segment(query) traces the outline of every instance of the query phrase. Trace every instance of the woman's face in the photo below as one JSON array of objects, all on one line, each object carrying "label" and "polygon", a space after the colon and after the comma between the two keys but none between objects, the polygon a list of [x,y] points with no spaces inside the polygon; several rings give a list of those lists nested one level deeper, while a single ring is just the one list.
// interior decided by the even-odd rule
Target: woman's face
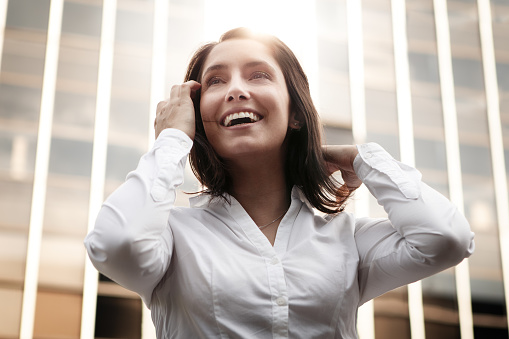
[{"label": "woman's face", "polygon": [[283,143],[289,126],[290,114],[289,110],[290,100],[284,77],[281,70],[269,49],[263,44],[255,40],[243,39],[234,39],[222,42],[214,47],[204,63],[203,68],[200,108],[206,135],[213,148],[223,158],[228,160],[270,152],[278,157],[283,155]]}]

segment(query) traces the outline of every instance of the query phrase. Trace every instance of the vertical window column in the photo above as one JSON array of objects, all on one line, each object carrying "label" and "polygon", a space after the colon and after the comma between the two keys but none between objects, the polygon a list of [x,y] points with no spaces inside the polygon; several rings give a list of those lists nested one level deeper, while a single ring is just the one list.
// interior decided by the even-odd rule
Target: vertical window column
[{"label": "vertical window column", "polygon": [[491,8],[489,0],[478,0],[479,22],[482,60],[486,93],[488,122],[491,154],[496,203],[498,221],[503,281],[505,296],[506,314],[509,314],[509,213],[508,208],[509,204],[508,191],[505,163],[504,149],[500,116],[499,91],[497,79],[495,55],[493,37]]},{"label": "vertical window column", "polygon": [[165,93],[166,73],[167,46],[168,34],[168,21],[169,1],[165,0],[154,0],[154,7],[153,39],[152,54],[150,102],[149,123],[149,140],[148,144],[150,148],[154,141],[155,135],[153,125],[156,115],[157,103],[167,98],[167,94]]},{"label": "vertical window column", "polygon": [[[154,0],[154,7],[153,40],[152,52],[151,81],[150,102],[148,128],[149,128],[148,134],[149,138],[148,143],[150,149],[154,141],[155,133],[153,125],[156,115],[157,104],[166,98],[165,88],[166,76],[167,42],[168,36],[168,21],[169,1],[165,0]],[[151,319],[151,313],[143,302],[142,311],[142,332],[141,337],[144,339],[156,339],[155,329]]]},{"label": "vertical window column", "polygon": [[[408,50],[406,28],[406,8],[404,0],[391,0],[394,49],[397,104],[400,147],[401,161],[415,167],[415,156],[411,98],[409,69]],[[411,335],[411,339],[425,339],[425,334],[424,315],[422,293],[422,285],[421,280],[408,285],[408,293],[409,315]]]},{"label": "vertical window column", "polygon": [[33,337],[34,322],[39,270],[40,254],[47,184],[48,169],[51,140],[51,131],[53,118],[59,49],[63,8],[63,0],[52,0],[50,7],[47,40],[39,121],[33,191],[29,228],[23,298],[20,334],[21,339],[28,339]]},{"label": "vertical window column", "polygon": [[[366,123],[365,100],[364,67],[363,33],[362,28],[362,9],[360,1],[350,0],[346,1],[347,14],[348,46],[349,77],[350,81],[351,108],[352,122],[352,131],[354,142],[360,144],[366,142]],[[358,330],[360,338],[365,339],[375,339],[374,308],[373,299],[360,307],[358,313]],[[367,216],[369,213],[369,196],[366,186],[361,186],[356,192],[355,209],[357,216]]]},{"label": "vertical window column", "polygon": [[[91,184],[88,219],[88,229],[89,233],[93,229],[96,217],[99,211],[104,198],[104,188],[108,140],[109,114],[110,110],[113,57],[115,33],[116,12],[117,0],[105,0],[103,6],[99,60],[98,78],[94,134],[94,139],[92,161]],[[90,262],[87,256],[85,266],[83,297],[81,329],[81,339],[94,338],[98,282],[98,273]]]},{"label": "vertical window column", "polygon": [[[450,195],[451,200],[459,209],[463,214],[464,210],[463,192],[457,117],[451,54],[450,37],[448,15],[446,2],[438,0],[433,0],[434,4],[438,59],[440,82],[442,101],[447,159],[448,176]],[[469,272],[468,259],[466,259],[455,268],[456,278],[456,286],[458,298],[459,315],[461,338],[466,339],[473,339],[473,321],[471,301],[470,276]]]},{"label": "vertical window column", "polygon": [[5,29],[7,12],[8,0],[0,0],[0,67],[1,69],[4,41]]}]

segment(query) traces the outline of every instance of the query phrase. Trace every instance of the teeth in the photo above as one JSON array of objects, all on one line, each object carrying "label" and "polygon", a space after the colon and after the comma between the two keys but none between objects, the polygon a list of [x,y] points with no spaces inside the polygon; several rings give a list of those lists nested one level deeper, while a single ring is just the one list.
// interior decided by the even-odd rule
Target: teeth
[{"label": "teeth", "polygon": [[258,115],[251,112],[240,112],[238,113],[234,113],[227,116],[224,121],[223,124],[225,127],[229,127],[232,121],[236,119],[246,118],[250,118],[251,122],[256,122],[260,120],[260,118]]}]

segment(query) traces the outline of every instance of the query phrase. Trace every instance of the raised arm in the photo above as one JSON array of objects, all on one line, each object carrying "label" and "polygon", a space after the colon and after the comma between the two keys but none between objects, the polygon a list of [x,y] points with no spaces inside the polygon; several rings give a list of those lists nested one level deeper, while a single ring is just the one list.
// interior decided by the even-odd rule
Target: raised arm
[{"label": "raised arm", "polygon": [[325,153],[331,171],[340,170],[348,188],[355,189],[362,181],[388,214],[388,219],[361,218],[357,220],[355,237],[360,260],[359,277],[361,304],[388,291],[439,272],[457,264],[474,252],[473,234],[467,221],[450,201],[421,181],[421,174],[415,169],[395,160],[379,145],[371,143],[358,146],[356,150],[349,146],[326,146]]},{"label": "raised arm", "polygon": [[173,237],[168,224],[168,216],[176,198],[175,190],[183,181],[183,176],[186,159],[193,143],[194,131],[194,110],[191,98],[199,87],[199,83],[191,81],[172,88],[170,98],[158,105],[155,128],[157,138],[151,150],[142,157],[136,170],[130,173],[125,181],[104,203],[98,215],[94,230],[85,238],[85,245],[90,258],[95,267],[102,273],[123,286],[139,294],[148,306],[152,292],[168,268],[173,248]]},{"label": "raised arm", "polygon": [[421,174],[415,169],[395,160],[377,144],[359,145],[359,156],[355,159],[354,167],[358,176],[388,214],[388,219],[358,219],[356,227],[356,241],[361,262],[359,272],[361,304],[377,296],[395,288],[421,279],[453,266],[472,254],[474,249],[473,234],[466,219],[450,201],[421,181]]},{"label": "raised arm", "polygon": [[138,293],[148,306],[153,289],[162,277],[169,264],[173,247],[173,238],[168,223],[168,217],[175,200],[175,189],[183,182],[183,173],[187,155],[192,145],[191,140],[178,129],[166,129],[159,136],[151,150],[142,157],[136,170],[129,174],[125,183],[112,193],[103,204],[96,221],[95,228],[85,239],[85,245],[92,263],[102,273],[123,286]]}]

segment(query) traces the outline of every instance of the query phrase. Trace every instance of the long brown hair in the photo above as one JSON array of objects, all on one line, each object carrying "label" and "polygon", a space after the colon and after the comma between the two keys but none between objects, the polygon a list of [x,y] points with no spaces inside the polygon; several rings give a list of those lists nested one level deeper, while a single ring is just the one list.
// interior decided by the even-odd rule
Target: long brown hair
[{"label": "long brown hair", "polygon": [[[290,109],[303,127],[298,130],[289,129],[286,137],[287,151],[285,166],[285,175],[288,191],[295,185],[301,189],[312,206],[325,213],[331,214],[341,212],[344,204],[350,193],[346,186],[342,185],[329,175],[322,149],[322,127],[319,121],[318,113],[312,101],[310,93],[308,79],[296,57],[286,44],[274,36],[263,34],[256,34],[245,28],[237,28],[224,33],[219,41],[206,44],[197,50],[191,59],[186,74],[185,81],[194,80],[200,82],[205,61],[214,47],[221,42],[232,39],[248,39],[260,42],[267,46],[272,52],[284,76],[290,99]],[[216,197],[222,197],[229,191],[231,180],[224,162],[214,150],[208,141],[205,133],[200,111],[200,93],[199,90],[194,100],[196,127],[194,143],[190,156],[190,164],[194,174],[204,187],[204,192]]]}]

